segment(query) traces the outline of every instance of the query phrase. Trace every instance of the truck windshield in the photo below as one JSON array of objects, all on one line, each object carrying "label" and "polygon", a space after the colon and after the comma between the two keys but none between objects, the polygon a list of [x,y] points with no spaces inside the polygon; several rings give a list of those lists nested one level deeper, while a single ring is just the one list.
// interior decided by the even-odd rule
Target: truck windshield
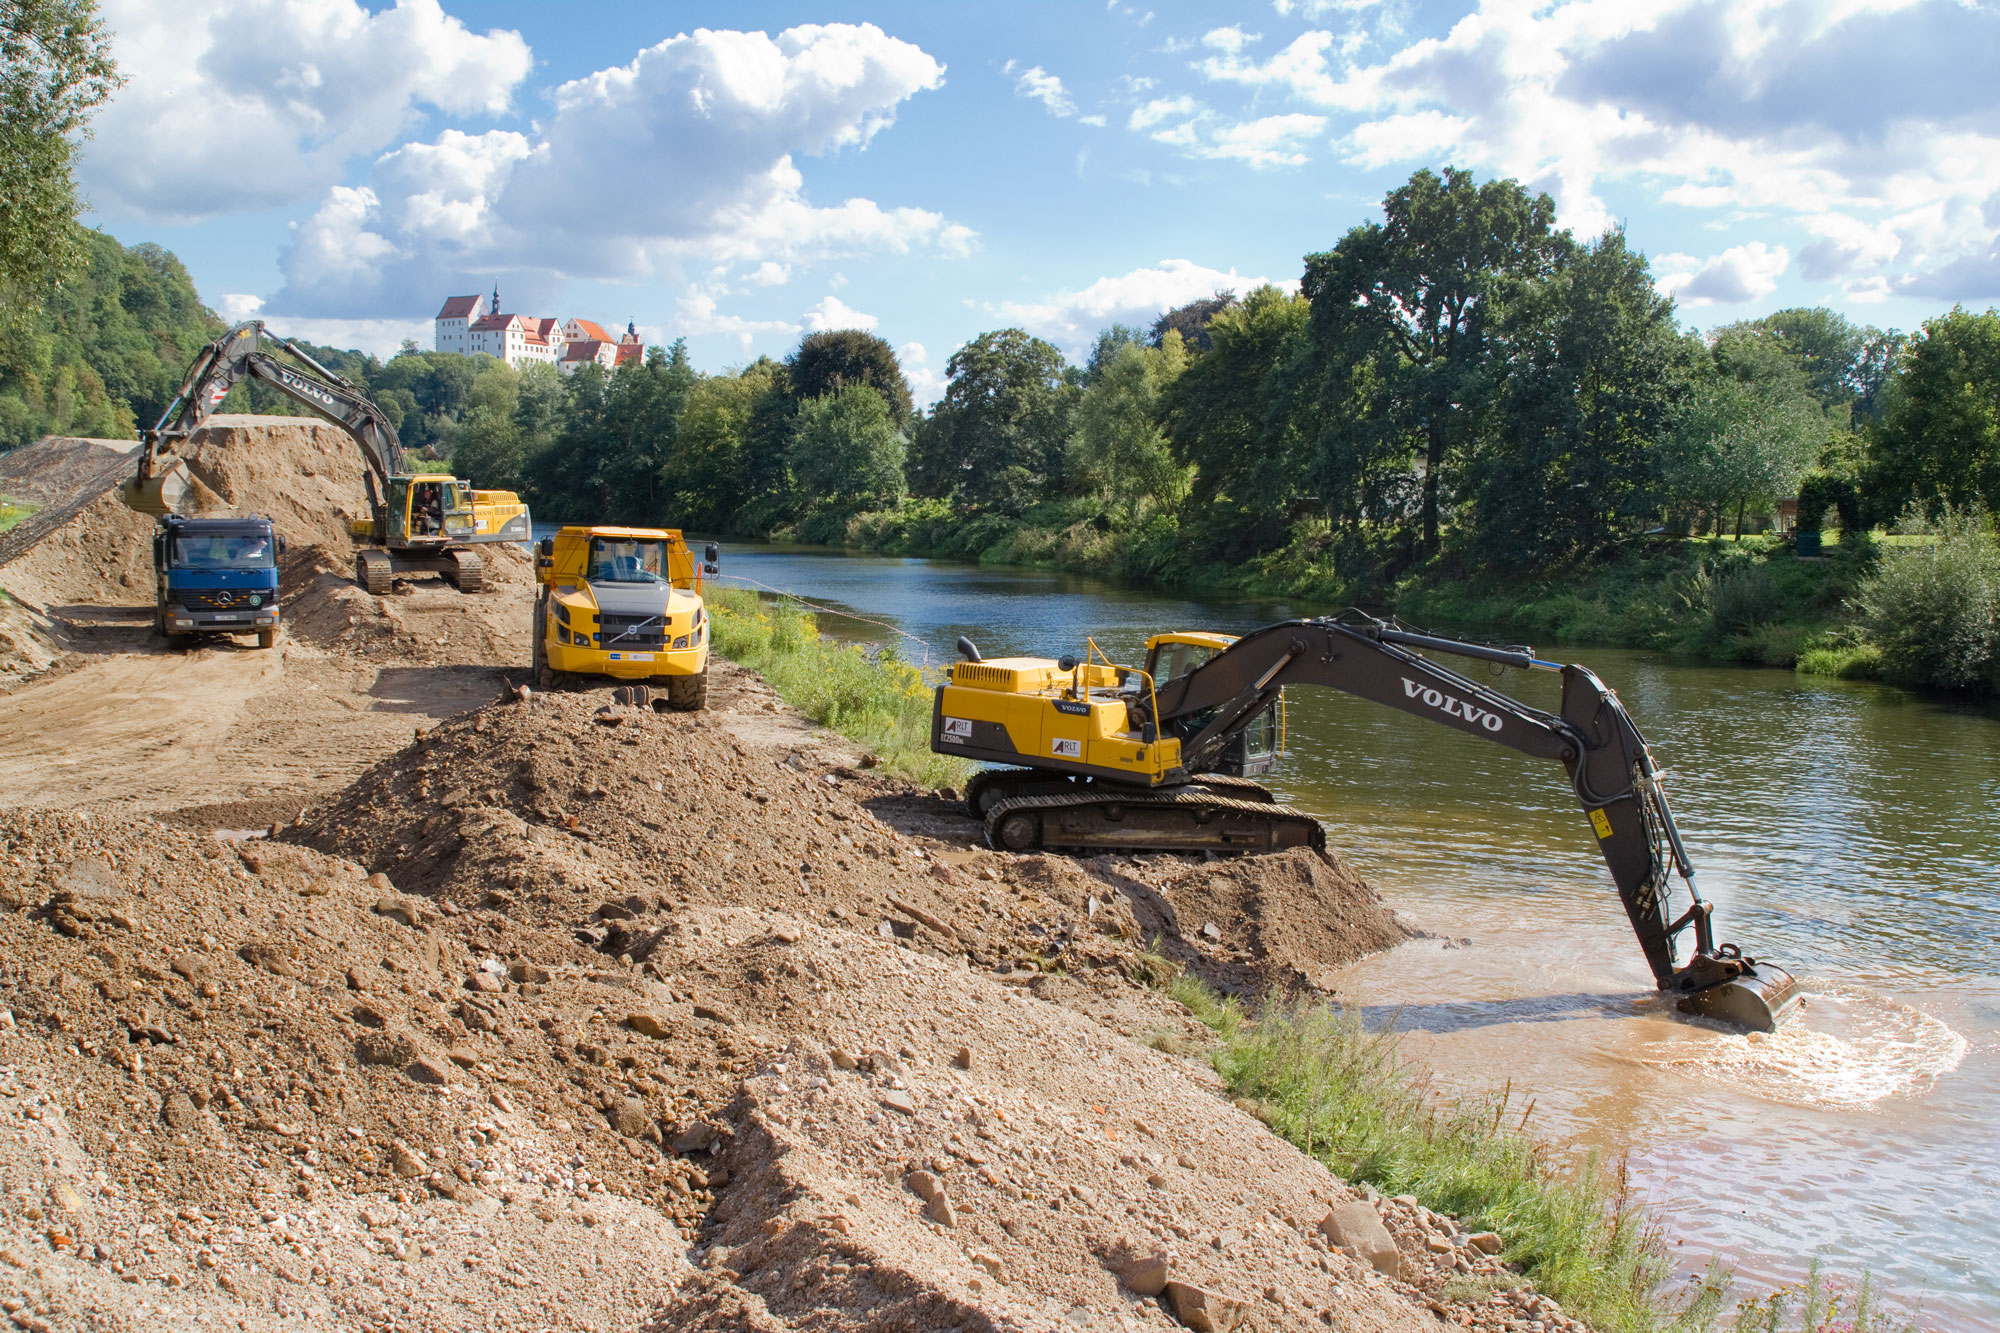
[{"label": "truck windshield", "polygon": [[668,580],[666,542],[655,540],[593,538],[591,545],[587,579],[592,582],[631,583],[664,582]]},{"label": "truck windshield", "polygon": [[177,537],[173,542],[172,563],[174,567],[188,569],[234,569],[269,568],[274,564],[271,538],[261,535],[188,534]]}]

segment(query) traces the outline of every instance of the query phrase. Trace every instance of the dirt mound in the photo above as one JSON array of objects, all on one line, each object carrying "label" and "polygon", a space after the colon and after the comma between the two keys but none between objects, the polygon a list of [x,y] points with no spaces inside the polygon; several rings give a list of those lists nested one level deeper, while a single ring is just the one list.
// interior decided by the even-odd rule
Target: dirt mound
[{"label": "dirt mound", "polygon": [[1301,849],[1270,856],[1197,866],[1159,882],[1156,891],[1184,939],[1200,939],[1228,955],[1224,971],[1236,974],[1215,978],[1232,990],[1284,994],[1303,986],[1330,991],[1335,971],[1369,954],[1392,948],[1411,937],[1373,887],[1337,855]]},{"label": "dirt mound", "polygon": [[129,468],[131,452],[138,447],[137,441],[50,436],[28,445],[0,454],[0,494],[42,506],[61,505],[96,484],[101,473],[121,461]]},{"label": "dirt mound", "polygon": [[318,419],[239,414],[212,415],[177,451],[194,479],[212,495],[211,510],[218,504],[231,513],[266,515],[293,546],[317,546],[344,564],[351,549],[347,520],[367,515],[364,462],[353,440],[340,428]]},{"label": "dirt mound", "polygon": [[[28,546],[24,552],[0,568],[0,586],[19,600],[46,612],[72,606],[152,605],[154,594],[151,545],[156,520],[125,507],[114,486],[130,472],[122,467],[105,479],[106,489]],[[39,513],[28,522],[45,517]]]}]

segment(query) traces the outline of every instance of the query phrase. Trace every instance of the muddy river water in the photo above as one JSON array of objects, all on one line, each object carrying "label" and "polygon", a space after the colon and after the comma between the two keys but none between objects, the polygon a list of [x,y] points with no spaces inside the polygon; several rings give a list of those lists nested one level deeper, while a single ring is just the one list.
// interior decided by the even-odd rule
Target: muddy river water
[{"label": "muddy river water", "polygon": [[[1405,1033],[1404,1048],[1456,1088],[1502,1089],[1545,1138],[1629,1160],[1632,1182],[1666,1219],[1685,1271],[1721,1255],[1749,1290],[1795,1280],[1816,1252],[1834,1272],[1865,1271],[1928,1328],[2000,1328],[2000,712],[1871,686],[1803,680],[1783,671],[1686,666],[1632,651],[1538,645],[1546,654],[1586,663],[1617,689],[1653,744],[1721,937],[1786,965],[1810,993],[1804,1018],[1775,1036],[1737,1037],[1665,1013],[1560,769],[1399,713],[1320,689],[1291,692],[1289,757],[1270,786],[1326,823],[1330,842],[1378,884],[1410,921],[1436,934],[1355,966],[1340,979],[1342,998]],[[1090,634],[1118,661],[1138,661],[1146,634],[1169,629],[1237,630],[1338,608],[1139,593],[1063,575],[783,548],[728,546],[723,567],[738,580],[783,590],[868,618],[827,622],[836,632],[901,645],[909,656],[944,663],[962,632],[989,654],[1077,652]],[[1453,662],[1523,700],[1554,708],[1553,678]]]}]

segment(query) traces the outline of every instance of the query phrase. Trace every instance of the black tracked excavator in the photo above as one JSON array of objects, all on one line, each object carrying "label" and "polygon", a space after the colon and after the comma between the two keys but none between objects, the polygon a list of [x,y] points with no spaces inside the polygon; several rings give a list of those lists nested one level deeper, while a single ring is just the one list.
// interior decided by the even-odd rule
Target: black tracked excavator
[{"label": "black tracked excavator", "polygon": [[484,561],[472,546],[482,543],[530,540],[530,511],[514,492],[481,490],[447,473],[408,473],[394,425],[356,385],[325,367],[290,340],[268,333],[261,321],[245,321],[202,349],[191,365],[180,389],[156,425],[143,433],[136,476],[121,486],[123,502],[138,512],[161,516],[180,510],[193,489],[185,463],[172,451],[201,426],[236,383],[246,376],[260,380],[347,432],[363,455],[370,516],[350,521],[350,532],[357,544],[356,581],[373,594],[387,594],[397,576],[419,572],[436,573],[463,592],[478,592],[484,583]]},{"label": "black tracked excavator", "polygon": [[[966,803],[996,849],[1246,852],[1324,845],[1324,831],[1312,817],[1284,805],[1255,778],[1272,767],[1284,748],[1284,688],[1315,685],[1366,698],[1565,767],[1658,986],[1683,1010],[1748,1030],[1772,1032],[1799,1006],[1801,996],[1787,972],[1714,938],[1710,903],[1701,897],[1648,744],[1616,694],[1584,666],[1542,660],[1529,649],[1451,641],[1350,611],[1339,617],[1282,622],[1239,637],[1185,632],[1152,637],[1144,669],[1116,666],[1090,645],[1085,659],[983,658],[968,639],[934,701],[932,750],[1002,766],[978,771],[967,784]],[[1554,714],[1521,702],[1431,660],[1438,653],[1562,676],[1561,710]],[[1681,879],[1689,904],[1675,916],[1671,879]]]}]

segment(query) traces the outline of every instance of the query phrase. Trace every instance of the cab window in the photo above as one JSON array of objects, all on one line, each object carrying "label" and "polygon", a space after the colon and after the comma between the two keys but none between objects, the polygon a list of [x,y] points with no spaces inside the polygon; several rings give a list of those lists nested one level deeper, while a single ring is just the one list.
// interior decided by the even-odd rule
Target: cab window
[{"label": "cab window", "polygon": [[593,538],[591,542],[587,578],[594,583],[652,583],[668,581],[666,542],[654,540]]},{"label": "cab window", "polygon": [[1269,758],[1276,750],[1278,730],[1275,708],[1268,707],[1251,721],[1244,731],[1245,757],[1251,759]]},{"label": "cab window", "polygon": [[1214,651],[1206,646],[1184,643],[1161,644],[1156,651],[1153,669],[1156,687],[1185,675],[1207,662]]}]

